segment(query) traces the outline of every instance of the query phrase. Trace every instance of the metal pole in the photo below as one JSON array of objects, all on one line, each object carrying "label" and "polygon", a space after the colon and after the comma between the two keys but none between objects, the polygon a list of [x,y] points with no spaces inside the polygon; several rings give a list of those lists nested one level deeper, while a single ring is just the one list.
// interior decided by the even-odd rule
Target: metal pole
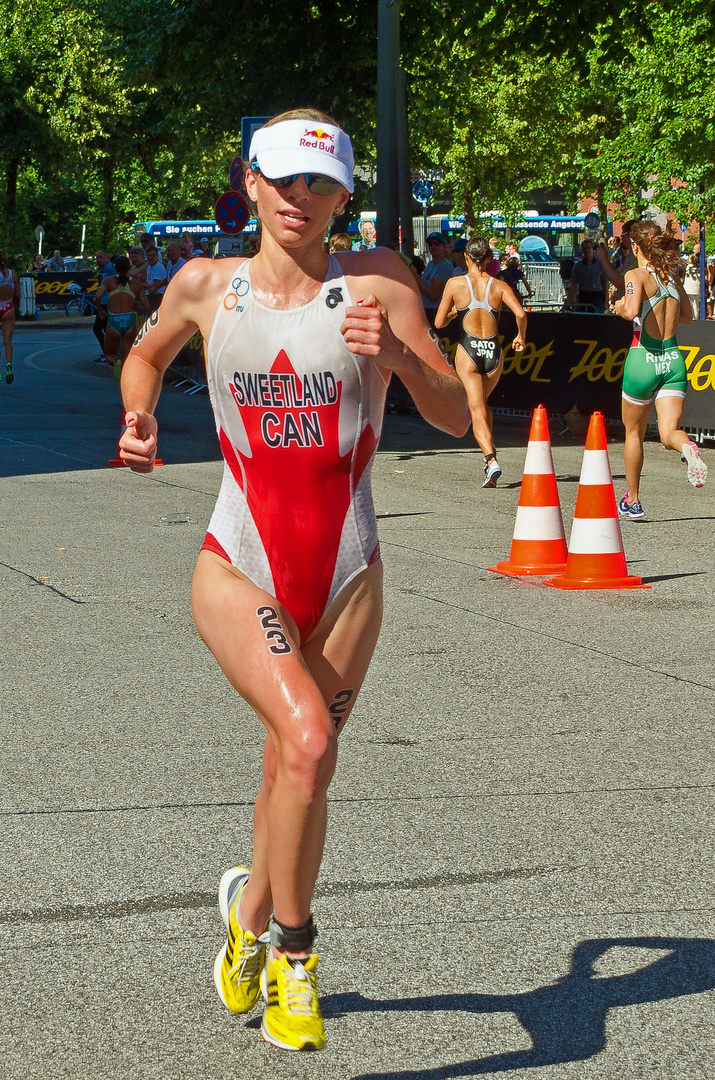
[{"label": "metal pole", "polygon": [[397,0],[378,0],[377,98],[377,237],[379,245],[397,244],[399,240],[399,211],[395,92],[396,76],[399,66],[399,29],[400,9]]},{"label": "metal pole", "polygon": [[699,228],[700,249],[699,256],[700,288],[699,309],[699,318],[702,320],[707,318],[706,293],[706,267],[705,244],[705,227],[702,221]]},{"label": "metal pole", "polygon": [[395,80],[396,122],[398,171],[399,213],[401,228],[401,251],[411,259],[414,253],[413,204],[409,149],[409,136],[406,103],[406,79],[403,70],[398,70]]}]

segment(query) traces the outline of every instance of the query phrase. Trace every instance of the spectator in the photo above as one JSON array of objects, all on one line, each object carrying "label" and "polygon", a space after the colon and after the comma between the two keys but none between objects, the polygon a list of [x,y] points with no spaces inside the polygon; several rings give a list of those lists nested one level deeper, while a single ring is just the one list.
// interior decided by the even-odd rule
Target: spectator
[{"label": "spectator", "polygon": [[634,222],[632,219],[623,224],[619,243],[613,256],[609,259],[607,246],[603,243],[599,243],[594,249],[595,254],[602,268],[613,287],[610,298],[613,305],[625,295],[625,283],[624,276],[626,272],[637,267],[637,259],[633,251],[630,235],[630,229]]},{"label": "spectator", "polygon": [[53,272],[64,272],[65,269],[64,260],[61,256],[59,248],[53,251],[53,257],[49,263],[48,269]]},{"label": "spectator", "polygon": [[153,246],[154,242],[153,237],[148,233],[144,232],[141,236],[139,240],[139,244],[143,249],[146,255],[150,246]]},{"label": "spectator", "polygon": [[492,257],[486,267],[486,272],[493,277],[499,277],[501,270],[501,266],[500,259],[501,253],[499,249],[492,248]]},{"label": "spectator", "polygon": [[146,290],[149,300],[150,309],[154,311],[160,306],[166,286],[167,271],[160,261],[157,248],[152,244],[146,249],[147,269],[147,279]]},{"label": "spectator", "polygon": [[693,319],[699,319],[700,278],[699,269],[699,258],[693,254],[688,257],[683,286],[690,303]]},{"label": "spectator", "polygon": [[[530,298],[533,296],[533,292],[520,266],[519,260],[512,256],[507,259],[506,266],[498,276],[510,286],[516,298],[522,303],[525,298]],[[522,281],[526,292],[526,297],[521,292],[519,285]]]},{"label": "spectator", "polygon": [[[97,309],[93,327],[93,332],[100,346],[101,354],[95,362],[105,362],[104,345],[106,326],[107,298],[106,293],[102,293],[98,302],[95,293],[95,301]],[[109,255],[103,250],[98,250],[95,257],[99,281],[99,287],[106,278],[115,277],[115,269]]]},{"label": "spectator", "polygon": [[177,242],[171,242],[167,248],[166,277],[168,284],[179,269],[186,264],[186,259],[181,255],[180,246]]},{"label": "spectator", "polygon": [[[500,246],[499,247],[500,242],[498,237],[493,237],[489,239],[489,245],[492,250],[493,258],[497,260],[501,263],[502,252]],[[496,276],[495,274],[490,276]]]},{"label": "spectator", "polygon": [[185,231],[181,236],[180,249],[182,257],[188,262],[194,256],[194,245],[192,235]]},{"label": "spectator", "polygon": [[335,233],[330,237],[329,248],[330,255],[338,251],[348,251],[352,249],[352,243],[348,233]]},{"label": "spectator", "polygon": [[417,280],[418,286],[422,294],[422,301],[428,321],[434,327],[434,321],[446,283],[452,276],[454,268],[447,254],[445,238],[441,232],[433,232],[426,239],[430,260],[421,276]]},{"label": "spectator", "polygon": [[129,250],[129,258],[131,266],[129,273],[129,278],[136,281],[146,286],[148,274],[148,265],[144,249],[141,245],[133,245]]},{"label": "spectator", "polygon": [[212,258],[214,257],[213,252],[210,247],[210,242],[207,236],[200,239],[200,249],[194,253],[194,257],[201,257]]},{"label": "spectator", "polygon": [[376,232],[374,220],[369,219],[362,219],[359,224],[358,228],[361,239],[352,245],[353,250],[360,250],[371,249],[376,246]]},{"label": "spectator", "polygon": [[706,301],[707,319],[713,319],[715,312],[715,256],[712,256],[707,259],[706,270]]},{"label": "spectator", "polygon": [[600,261],[596,259],[593,242],[589,240],[584,240],[581,245],[582,259],[575,263],[573,269],[568,289],[567,302],[571,304],[579,303],[593,306],[598,313],[603,313],[607,302],[608,278]]},{"label": "spectator", "polygon": [[505,256],[507,260],[511,258],[515,258],[520,265],[521,261],[521,257],[519,253],[517,245],[513,242],[508,242],[505,246],[506,255]]},{"label": "spectator", "polygon": [[465,254],[467,242],[465,238],[458,238],[453,245],[449,256],[453,266],[453,276],[458,276],[466,274],[467,270]]},{"label": "spectator", "polygon": [[29,264],[27,268],[27,272],[42,272],[43,268],[43,262],[42,257],[39,253],[34,256],[32,260]]}]

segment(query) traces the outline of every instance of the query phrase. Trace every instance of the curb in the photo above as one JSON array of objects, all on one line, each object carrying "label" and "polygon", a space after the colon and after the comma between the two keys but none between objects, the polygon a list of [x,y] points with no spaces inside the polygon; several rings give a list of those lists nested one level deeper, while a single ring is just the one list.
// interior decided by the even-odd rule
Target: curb
[{"label": "curb", "polygon": [[60,321],[26,320],[21,321],[16,318],[15,325],[15,332],[34,330],[80,329],[84,328],[91,329],[94,321],[89,318],[85,318],[81,320],[73,320],[68,318],[64,321]]}]

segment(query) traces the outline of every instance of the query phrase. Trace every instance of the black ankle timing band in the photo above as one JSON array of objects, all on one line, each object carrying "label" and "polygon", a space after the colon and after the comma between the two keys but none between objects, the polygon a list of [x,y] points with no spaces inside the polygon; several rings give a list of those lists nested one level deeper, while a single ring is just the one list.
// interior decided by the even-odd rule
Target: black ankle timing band
[{"label": "black ankle timing band", "polygon": [[270,923],[270,945],[288,951],[305,951],[311,948],[317,936],[318,932],[311,915],[310,919],[303,926],[291,927],[280,923],[272,917]]}]

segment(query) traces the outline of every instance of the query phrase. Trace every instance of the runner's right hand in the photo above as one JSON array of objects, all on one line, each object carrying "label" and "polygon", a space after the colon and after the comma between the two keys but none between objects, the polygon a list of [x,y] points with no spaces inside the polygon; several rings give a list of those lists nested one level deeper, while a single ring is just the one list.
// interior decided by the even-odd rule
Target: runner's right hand
[{"label": "runner's right hand", "polygon": [[147,474],[153,470],[157,449],[157,436],[158,426],[154,415],[137,411],[127,411],[125,417],[126,428],[119,441],[119,451],[121,459],[134,471]]}]

